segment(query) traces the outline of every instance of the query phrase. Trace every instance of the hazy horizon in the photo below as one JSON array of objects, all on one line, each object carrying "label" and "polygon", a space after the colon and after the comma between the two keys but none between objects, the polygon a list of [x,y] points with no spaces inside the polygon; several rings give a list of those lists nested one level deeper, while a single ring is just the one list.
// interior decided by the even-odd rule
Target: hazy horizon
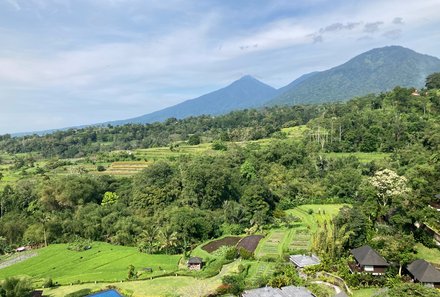
[{"label": "hazy horizon", "polygon": [[415,2],[409,1],[308,1],[292,3],[288,1],[202,1],[128,1],[110,0],[94,1],[44,0],[7,0],[0,3],[0,37],[3,42],[0,51],[0,134],[53,129],[124,119],[152,112],[199,96],[225,86],[245,75],[250,75],[276,88],[282,87],[303,74],[327,69],[338,65],[365,51],[388,45],[400,45],[421,53],[440,57],[439,19],[436,15],[440,8],[440,2],[431,0]]}]

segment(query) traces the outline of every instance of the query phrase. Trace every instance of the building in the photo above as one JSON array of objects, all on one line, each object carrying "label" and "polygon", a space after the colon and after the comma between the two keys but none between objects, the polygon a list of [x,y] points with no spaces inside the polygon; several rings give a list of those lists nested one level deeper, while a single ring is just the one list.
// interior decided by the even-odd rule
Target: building
[{"label": "building", "polygon": [[266,287],[244,291],[241,296],[244,297],[317,297],[304,287],[286,286],[287,287],[278,288]]},{"label": "building", "polygon": [[373,249],[370,246],[367,245],[351,250],[352,255],[353,255],[356,262],[354,263],[349,263],[349,266],[352,273],[370,273],[373,275],[383,275],[389,265],[386,260]]},{"label": "building", "polygon": [[292,263],[298,268],[303,268],[309,266],[317,265],[320,264],[320,260],[317,256],[312,254],[311,256],[303,255],[291,255],[289,258]]},{"label": "building", "polygon": [[422,260],[417,260],[408,265],[406,269],[411,276],[414,282],[420,283],[430,287],[440,288],[440,272],[433,265],[426,261],[421,259]]},{"label": "building", "polygon": [[202,268],[203,262],[202,258],[196,257],[192,257],[188,260],[187,265],[190,270],[200,270]]}]

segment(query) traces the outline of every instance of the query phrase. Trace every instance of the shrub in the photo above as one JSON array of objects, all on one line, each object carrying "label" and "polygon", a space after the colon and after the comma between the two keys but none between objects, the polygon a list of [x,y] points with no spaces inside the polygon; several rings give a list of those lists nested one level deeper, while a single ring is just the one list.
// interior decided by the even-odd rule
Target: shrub
[{"label": "shrub", "polygon": [[43,283],[43,288],[50,288],[55,286],[54,282],[53,282],[52,278],[50,278],[46,279]]},{"label": "shrub", "polygon": [[98,172],[102,172],[106,170],[106,169],[103,165],[99,165],[98,164],[97,169]]},{"label": "shrub", "polygon": [[238,251],[239,254],[242,259],[247,260],[254,259],[254,255],[253,252],[251,252],[244,248],[240,247]]},{"label": "shrub", "polygon": [[70,293],[64,296],[67,297],[83,297],[88,295],[93,292],[92,291],[92,290],[88,288],[84,288],[86,289],[83,289]]}]

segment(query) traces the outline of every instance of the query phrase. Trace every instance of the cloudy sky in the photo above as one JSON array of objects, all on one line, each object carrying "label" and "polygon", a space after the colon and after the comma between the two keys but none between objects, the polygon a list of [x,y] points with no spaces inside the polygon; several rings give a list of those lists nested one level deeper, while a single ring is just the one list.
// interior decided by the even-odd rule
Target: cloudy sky
[{"label": "cloudy sky", "polygon": [[333,67],[369,49],[389,45],[401,45],[423,53],[440,57],[440,0],[368,0],[363,1],[321,0],[217,0],[0,0],[0,134],[56,128],[129,118],[151,112],[203,94],[224,86],[248,73],[277,88],[285,85],[304,73]]}]

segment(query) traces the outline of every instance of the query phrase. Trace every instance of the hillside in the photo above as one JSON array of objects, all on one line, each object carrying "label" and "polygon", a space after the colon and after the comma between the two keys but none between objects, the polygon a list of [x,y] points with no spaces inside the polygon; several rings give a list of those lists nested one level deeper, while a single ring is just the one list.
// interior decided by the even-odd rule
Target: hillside
[{"label": "hillside", "polygon": [[120,121],[114,121],[107,123],[113,125],[121,125],[129,123],[145,123],[160,122],[170,118],[175,118],[180,119],[192,116],[203,115],[217,115],[226,113],[235,110],[259,107],[275,96],[277,93],[276,89],[259,81],[251,76],[245,76],[223,88],[196,98],[188,100],[173,106],[148,114],[138,117]]},{"label": "hillside", "polygon": [[284,88],[285,91],[280,95],[269,101],[268,105],[298,104],[305,103],[318,103],[331,102],[349,99],[358,96],[362,96],[371,93],[378,93],[392,89],[396,86],[420,88],[424,86],[424,80],[427,75],[440,70],[440,59],[428,55],[424,55],[400,46],[390,46],[386,47],[373,49],[355,57],[343,64],[325,71],[314,73],[305,79],[299,82],[294,82]]}]

